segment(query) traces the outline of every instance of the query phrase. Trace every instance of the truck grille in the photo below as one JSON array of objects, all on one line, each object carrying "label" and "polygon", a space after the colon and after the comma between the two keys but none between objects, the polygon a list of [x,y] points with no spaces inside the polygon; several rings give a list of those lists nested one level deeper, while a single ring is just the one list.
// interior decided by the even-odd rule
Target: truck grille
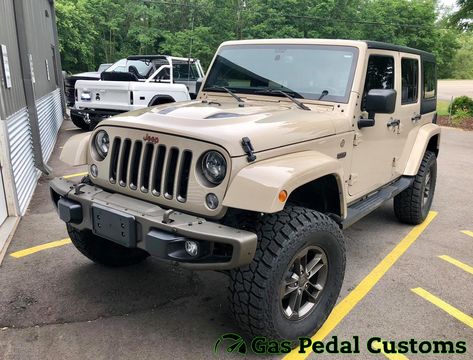
[{"label": "truck grille", "polygon": [[127,138],[123,139],[115,136],[112,143],[111,158],[109,172],[109,180],[111,184],[118,184],[119,186],[144,193],[150,193],[157,197],[163,197],[169,200],[175,199],[182,203],[186,201],[192,160],[192,152],[186,149],[182,150],[173,146],[169,147],[162,144],[143,143],[142,141],[133,141]]}]

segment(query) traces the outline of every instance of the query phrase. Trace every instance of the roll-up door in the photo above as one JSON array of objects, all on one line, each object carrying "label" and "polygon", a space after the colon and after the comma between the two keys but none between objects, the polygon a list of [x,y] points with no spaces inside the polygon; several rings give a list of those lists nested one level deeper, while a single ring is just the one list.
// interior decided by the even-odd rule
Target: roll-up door
[{"label": "roll-up door", "polygon": [[15,113],[7,119],[7,135],[10,151],[10,157],[16,193],[17,193],[18,204],[22,215],[24,214],[35,188],[38,176],[38,171],[34,165],[34,159],[32,139],[27,109],[24,108]]},{"label": "roll-up door", "polygon": [[56,90],[45,96],[37,100],[36,103],[40,133],[42,151],[44,162],[47,162],[53,150],[56,140],[58,131],[61,125],[63,118],[61,104],[60,92],[57,88]]},{"label": "roll-up door", "polygon": [[0,165],[0,225],[2,225],[8,215],[7,210],[6,204],[5,193],[3,183],[2,170]]}]

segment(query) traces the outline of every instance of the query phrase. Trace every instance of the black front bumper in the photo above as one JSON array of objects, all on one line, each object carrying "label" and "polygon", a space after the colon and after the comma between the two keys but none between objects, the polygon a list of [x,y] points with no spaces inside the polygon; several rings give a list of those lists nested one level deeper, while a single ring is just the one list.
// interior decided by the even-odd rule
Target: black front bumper
[{"label": "black front bumper", "polygon": [[74,109],[70,109],[70,112],[71,116],[75,116],[82,117],[82,118],[87,117],[92,121],[95,123],[97,123],[107,118],[126,112],[127,111],[119,110],[97,109],[85,108],[87,109],[76,109],[72,108]]},{"label": "black front bumper", "polygon": [[[256,250],[257,236],[253,233],[233,228],[194,216],[171,210],[166,210],[154,204],[119,194],[109,193],[98,187],[82,184],[78,186],[72,182],[61,178],[56,178],[50,182],[51,196],[58,209],[59,216],[64,221],[79,230],[90,230],[97,235],[126,247],[143,249],[157,258],[178,262],[187,267],[195,269],[224,270],[236,268],[251,263]],[[191,256],[185,250],[185,243],[190,240],[198,244],[199,252],[197,256]]]}]

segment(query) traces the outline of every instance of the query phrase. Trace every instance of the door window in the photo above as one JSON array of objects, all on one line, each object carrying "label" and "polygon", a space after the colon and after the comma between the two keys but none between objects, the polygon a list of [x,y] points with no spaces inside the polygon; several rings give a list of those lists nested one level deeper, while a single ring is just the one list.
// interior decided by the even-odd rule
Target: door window
[{"label": "door window", "polygon": [[434,62],[427,61],[423,61],[423,72],[424,86],[423,99],[434,99],[436,96],[436,83],[437,85],[436,76],[436,70]]},{"label": "door window", "polygon": [[402,72],[402,91],[401,104],[409,104],[416,103],[418,99],[418,92],[419,88],[418,84],[419,72],[419,64],[417,59],[403,58],[401,62]]},{"label": "door window", "polygon": [[394,89],[394,58],[390,56],[372,55],[369,59],[367,69],[365,84],[364,88],[362,106],[362,110],[364,110],[366,96],[369,90],[376,89]]}]

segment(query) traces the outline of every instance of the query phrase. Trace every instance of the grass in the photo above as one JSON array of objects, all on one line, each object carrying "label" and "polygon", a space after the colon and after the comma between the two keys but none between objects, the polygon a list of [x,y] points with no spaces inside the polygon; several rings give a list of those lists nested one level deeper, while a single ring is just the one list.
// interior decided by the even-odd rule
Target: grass
[{"label": "grass", "polygon": [[449,114],[448,110],[449,104],[451,102],[444,100],[438,100],[437,103],[437,112],[439,116],[448,116]]}]

